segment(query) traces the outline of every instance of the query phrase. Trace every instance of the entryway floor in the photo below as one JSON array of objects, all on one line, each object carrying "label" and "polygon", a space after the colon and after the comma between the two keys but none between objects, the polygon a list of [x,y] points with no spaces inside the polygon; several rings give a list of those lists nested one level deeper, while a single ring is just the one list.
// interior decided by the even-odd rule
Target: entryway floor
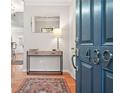
[{"label": "entryway floor", "polygon": [[66,80],[70,90],[71,90],[71,93],[77,93],[75,92],[76,90],[75,81],[71,76],[70,74],[65,72],[63,75],[27,75],[26,72],[22,72],[21,67],[23,66],[21,65],[12,65],[12,93],[16,93],[14,92],[17,91],[19,87],[22,83],[25,78],[30,78],[35,77],[33,78],[39,77],[37,78],[44,77],[48,77],[49,79],[49,77],[64,78]]}]

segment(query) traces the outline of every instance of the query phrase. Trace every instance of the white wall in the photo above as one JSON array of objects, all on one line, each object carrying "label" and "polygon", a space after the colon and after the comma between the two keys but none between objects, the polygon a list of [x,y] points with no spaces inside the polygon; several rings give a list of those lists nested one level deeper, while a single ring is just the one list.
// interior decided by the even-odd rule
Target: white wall
[{"label": "white wall", "polygon": [[30,69],[34,71],[40,71],[38,70],[43,71],[59,71],[60,69],[60,62],[58,61],[60,61],[59,57],[55,56],[54,57],[52,56],[47,57],[49,56],[42,56],[40,57],[31,57],[30,62],[31,66]]},{"label": "white wall", "polygon": [[[69,37],[69,61],[70,65],[69,70],[72,76],[75,78],[75,70],[72,65],[72,62],[71,58],[74,53],[75,55],[76,46],[75,42],[76,34],[76,0],[73,0],[73,1],[69,9],[69,24],[70,28]],[[74,50],[71,49],[74,48]]]},{"label": "white wall", "polygon": [[23,12],[15,12],[15,13],[11,15],[11,34],[12,40],[14,43],[15,41],[17,45],[16,52],[17,53],[23,53],[24,51],[24,50],[21,44],[20,43],[19,38],[22,37],[22,45],[23,43],[23,38],[24,32],[23,34],[24,30],[24,16],[23,18],[24,14]]},{"label": "white wall", "polygon": [[[61,39],[60,44],[60,48],[64,53],[64,58],[63,62],[64,60],[63,66],[64,64],[64,70],[69,72],[70,63],[69,58],[69,7],[65,6],[37,6],[27,5],[26,3],[24,13],[24,47],[25,45],[24,49],[25,53],[24,64],[24,70],[26,70],[26,52],[28,49],[32,49],[37,48],[41,50],[51,50],[56,48],[56,38],[53,37],[52,33],[32,33],[31,30],[31,17],[34,16],[60,16],[60,26],[62,29],[63,33],[63,37]],[[48,68],[50,68],[50,64],[49,63]],[[55,68],[57,64],[55,62]],[[37,61],[40,62],[40,61],[41,60]],[[39,69],[40,71],[40,68]]]},{"label": "white wall", "polygon": [[[17,53],[23,53],[24,51],[24,49],[22,45],[23,45],[24,40],[23,36],[24,38],[24,28],[12,27],[12,30],[11,28],[12,36],[11,34],[12,38],[12,41],[15,42],[16,42],[17,46],[16,50],[14,51]],[[19,41],[20,36],[22,39],[21,43],[22,42],[20,45],[20,39]]]}]

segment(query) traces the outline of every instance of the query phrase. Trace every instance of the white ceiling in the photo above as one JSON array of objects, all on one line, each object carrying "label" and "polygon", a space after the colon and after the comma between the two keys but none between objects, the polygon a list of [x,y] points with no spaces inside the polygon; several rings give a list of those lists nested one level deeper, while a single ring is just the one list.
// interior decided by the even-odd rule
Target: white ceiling
[{"label": "white ceiling", "polygon": [[12,13],[17,12],[24,12],[24,1],[22,0],[11,0],[11,7]]},{"label": "white ceiling", "polygon": [[70,5],[70,3],[74,0],[25,0],[25,4],[28,5],[45,5],[43,6],[50,5]]},{"label": "white ceiling", "polygon": [[74,0],[23,0],[26,1],[28,1],[35,2],[33,1],[38,2],[70,2]]},{"label": "white ceiling", "polygon": [[24,2],[25,4],[26,5],[41,5],[46,6],[50,5],[61,6],[69,6],[73,0],[11,0],[11,5],[12,13],[19,12],[24,12]]}]

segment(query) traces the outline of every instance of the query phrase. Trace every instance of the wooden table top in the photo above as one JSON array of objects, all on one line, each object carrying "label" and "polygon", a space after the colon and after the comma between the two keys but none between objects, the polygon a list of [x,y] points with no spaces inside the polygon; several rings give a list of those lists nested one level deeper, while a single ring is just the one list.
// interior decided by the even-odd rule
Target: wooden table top
[{"label": "wooden table top", "polygon": [[40,56],[45,55],[50,56],[54,55],[59,56],[63,55],[63,52],[61,51],[42,51],[36,50],[38,51],[27,51],[27,55],[31,55],[29,56],[34,55],[34,56],[37,55],[42,55]]}]

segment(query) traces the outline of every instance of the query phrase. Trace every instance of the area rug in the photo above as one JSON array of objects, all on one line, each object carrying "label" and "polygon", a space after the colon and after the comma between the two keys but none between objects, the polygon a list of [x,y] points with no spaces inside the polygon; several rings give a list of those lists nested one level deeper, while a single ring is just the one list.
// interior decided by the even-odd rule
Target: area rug
[{"label": "area rug", "polygon": [[26,78],[28,79],[24,80],[23,84],[21,85],[19,89],[16,93],[71,93],[68,86],[66,82],[63,78]]}]

